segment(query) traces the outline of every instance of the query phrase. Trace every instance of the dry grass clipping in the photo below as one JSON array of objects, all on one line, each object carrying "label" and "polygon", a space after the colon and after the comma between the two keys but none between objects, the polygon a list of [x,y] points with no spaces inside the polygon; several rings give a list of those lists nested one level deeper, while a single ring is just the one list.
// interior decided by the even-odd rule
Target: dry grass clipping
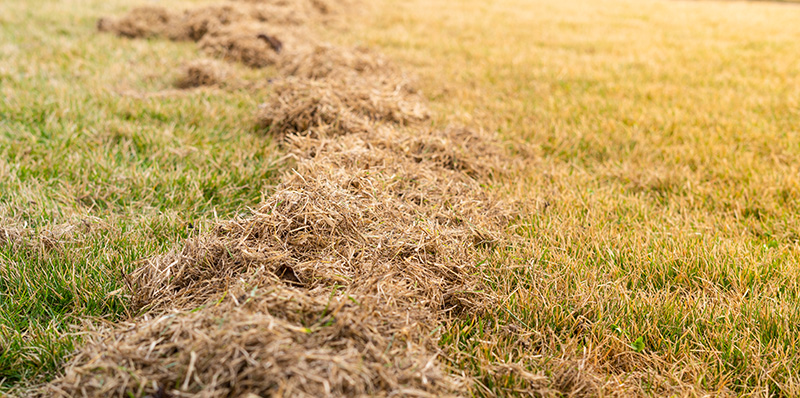
[{"label": "dry grass clipping", "polygon": [[334,79],[318,80],[288,79],[275,85],[275,95],[272,101],[263,105],[258,117],[261,127],[268,128],[270,133],[277,136],[296,134],[316,136],[331,136],[367,132],[373,122],[395,123],[401,125],[410,125],[427,120],[429,116],[427,108],[416,98],[408,96],[400,83],[394,85],[378,84],[362,79],[351,79],[346,81]]},{"label": "dry grass clipping", "polygon": [[185,89],[208,86],[228,86],[233,79],[232,73],[226,65],[214,60],[199,59],[188,63],[181,69],[181,74],[174,83],[176,88]]},{"label": "dry grass clipping", "polygon": [[147,38],[163,36],[170,37],[168,33],[175,22],[177,15],[161,7],[148,6],[135,8],[126,15],[120,18],[102,18],[98,20],[97,26],[99,31],[104,32],[112,32],[122,37],[135,38]]},{"label": "dry grass clipping", "polygon": [[492,300],[483,293],[477,273],[477,247],[493,243],[508,219],[508,210],[481,189],[478,182],[461,172],[429,161],[418,161],[418,154],[408,148],[407,132],[385,127],[369,135],[320,139],[296,136],[288,142],[296,156],[314,155],[289,172],[275,193],[250,218],[221,224],[212,235],[188,242],[181,252],[157,258],[130,276],[134,310],[162,315],[177,307],[179,313],[139,321],[135,329],[92,343],[75,359],[65,377],[50,385],[50,391],[63,391],[65,396],[87,390],[87,396],[123,396],[128,392],[155,394],[164,389],[168,394],[199,393],[203,396],[237,396],[243,393],[320,396],[449,394],[457,382],[442,374],[435,360],[435,327],[452,315],[479,312]]},{"label": "dry grass clipping", "polygon": [[328,3],[315,1],[307,2],[264,1],[262,2],[240,2],[200,7],[179,12],[174,12],[160,6],[147,6],[134,8],[124,16],[117,18],[102,18],[98,20],[98,30],[102,32],[111,32],[123,37],[134,38],[150,38],[159,37],[179,41],[200,41],[206,34],[216,32],[228,26],[240,23],[259,23],[265,26],[282,27],[320,22],[322,17],[331,14],[334,7]]},{"label": "dry grass clipping", "polygon": [[41,394],[59,397],[105,397],[150,396],[242,397],[247,395],[316,397],[331,396],[387,396],[389,391],[405,396],[421,396],[448,395],[455,385],[436,363],[434,354],[414,341],[418,331],[408,327],[407,334],[390,339],[391,333],[401,329],[404,319],[381,313],[380,305],[365,299],[357,302],[348,296],[337,294],[311,294],[274,281],[258,290],[241,285],[231,289],[226,298],[194,311],[171,312],[154,318],[145,318],[110,337],[92,342],[72,361],[83,365],[70,367],[60,383],[52,384]]},{"label": "dry grass clipping", "polygon": [[209,6],[185,11],[181,18],[175,18],[174,26],[171,31],[166,36],[173,40],[184,40],[199,41],[207,34],[211,32],[216,32],[227,26],[245,21],[250,19],[250,15],[244,10],[237,6],[227,5],[220,6]]},{"label": "dry grass clipping", "polygon": [[275,46],[270,39],[274,40],[272,35],[268,33],[259,24],[237,24],[226,26],[205,35],[199,42],[199,46],[208,53],[229,61],[240,62],[252,68],[262,68],[276,63],[281,46]]},{"label": "dry grass clipping", "polygon": [[[345,50],[308,41],[284,53],[264,24],[249,22],[234,8],[217,7],[210,11],[158,17],[155,9],[137,14],[160,22],[159,29],[129,28],[137,23],[104,22],[102,29],[137,34],[195,40],[208,52],[255,67],[277,64],[282,75],[295,75],[276,84],[274,100],[263,106],[258,116],[260,125],[281,138],[298,163],[250,217],[222,223],[209,235],[187,241],[181,250],[152,259],[126,278],[132,295],[131,309],[140,316],[131,324],[115,326],[96,335],[70,363],[65,375],[44,387],[41,394],[61,396],[248,396],[443,396],[463,391],[464,382],[446,374],[437,361],[438,326],[455,316],[478,315],[496,299],[486,294],[478,267],[483,248],[501,242],[512,211],[482,188],[480,183],[502,167],[502,150],[485,134],[461,128],[429,131],[420,124],[429,118],[427,109],[386,62],[365,50]],[[277,0],[251,3],[273,7],[296,7],[297,12],[330,15],[330,5],[317,0],[294,2]],[[222,78],[204,63],[188,67],[183,86],[217,84]],[[178,31],[163,26],[176,19],[184,22]]]},{"label": "dry grass clipping", "polygon": [[358,47],[352,48],[344,48],[326,44],[316,44],[297,50],[289,56],[283,58],[279,66],[282,74],[307,79],[319,79],[331,77],[343,78],[352,76],[354,74],[387,74],[395,71],[394,67],[385,59],[364,48]]}]

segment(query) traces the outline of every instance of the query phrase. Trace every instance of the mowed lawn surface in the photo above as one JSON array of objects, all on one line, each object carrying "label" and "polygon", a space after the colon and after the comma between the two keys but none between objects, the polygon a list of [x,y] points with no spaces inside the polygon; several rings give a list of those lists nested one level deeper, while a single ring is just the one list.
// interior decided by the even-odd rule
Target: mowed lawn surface
[{"label": "mowed lawn surface", "polygon": [[[207,229],[215,219],[228,219],[259,203],[268,187],[276,183],[277,160],[281,155],[267,137],[253,132],[255,110],[264,93],[211,90],[177,92],[171,88],[182,63],[201,57],[194,44],[122,39],[95,31],[98,17],[125,13],[133,5],[128,1],[41,1],[0,1],[0,381],[4,386],[57,369],[64,356],[72,351],[87,316],[112,321],[125,315],[126,300],[121,273],[132,270],[140,260],[180,247],[181,239]],[[254,72],[241,67],[237,72],[254,79],[269,75],[269,70]],[[195,3],[176,3],[177,8]]]},{"label": "mowed lawn surface", "polygon": [[[512,144],[521,138],[531,146],[524,172],[499,187],[513,197],[533,202],[515,230],[524,242],[513,249],[498,252],[486,272],[504,299],[502,308],[480,320],[455,325],[444,345],[455,344],[462,354],[453,365],[488,375],[481,381],[494,391],[524,386],[519,377],[495,378],[483,370],[484,364],[522,361],[532,372],[549,375],[555,387],[570,391],[581,372],[595,373],[621,384],[654,385],[653,394],[669,394],[657,384],[684,385],[684,390],[730,390],[738,394],[800,395],[800,263],[800,6],[768,2],[532,0],[472,1],[386,1],[356,36],[419,72],[425,92],[432,98],[440,115],[498,130]],[[576,372],[564,374],[564,362],[573,364]]]},{"label": "mowed lawn surface", "polygon": [[[627,382],[663,395],[671,385],[704,392],[725,389],[741,394],[800,395],[800,319],[798,273],[800,230],[800,6],[776,3],[590,0],[462,0],[377,0],[345,32],[331,32],[331,40],[374,47],[417,76],[441,123],[454,121],[500,131],[523,171],[500,179],[492,189],[525,204],[508,248],[495,248],[485,263],[485,275],[502,299],[495,311],[450,326],[441,343],[454,370],[477,376],[478,390],[506,394],[530,386],[518,369],[546,377],[542,384],[566,394],[597,378],[608,381],[607,389],[623,391]],[[281,153],[267,138],[253,131],[255,107],[268,93],[214,90],[175,92],[170,87],[181,63],[200,57],[193,44],[121,39],[94,32],[97,17],[122,13],[133,4],[127,1],[0,2],[0,369],[4,386],[52,372],[78,341],[84,318],[115,320],[126,315],[122,274],[142,259],[179,247],[181,238],[203,232],[213,221],[248,212],[276,182]],[[516,372],[500,373],[503,363],[520,363]],[[269,71],[247,72],[252,79],[269,77]]]}]

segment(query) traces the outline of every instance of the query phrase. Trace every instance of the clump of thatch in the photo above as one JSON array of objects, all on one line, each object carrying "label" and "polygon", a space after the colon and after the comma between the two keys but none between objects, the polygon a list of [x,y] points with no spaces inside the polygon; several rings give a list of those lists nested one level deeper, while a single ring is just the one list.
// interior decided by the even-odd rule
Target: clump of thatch
[{"label": "clump of thatch", "polygon": [[360,294],[367,294],[364,290],[386,285],[382,290],[390,292],[393,300],[435,312],[459,303],[460,308],[479,308],[465,292],[475,291],[477,281],[471,279],[475,245],[493,243],[508,220],[506,207],[484,192],[478,182],[461,172],[433,162],[420,162],[417,154],[407,151],[407,134],[388,127],[369,135],[351,137],[347,140],[294,137],[289,144],[295,156],[311,158],[300,162],[295,170],[287,174],[275,193],[259,206],[251,218],[222,224],[210,239],[188,242],[181,253],[157,259],[130,276],[135,293],[133,307],[139,309],[194,305],[216,294],[238,276],[256,269],[276,275],[291,275],[295,282],[309,289],[338,284]]},{"label": "clump of thatch", "polygon": [[97,26],[99,31],[104,32],[112,32],[122,37],[135,38],[147,38],[165,36],[173,27],[178,15],[162,7],[149,6],[133,8],[129,13],[122,17],[118,18],[102,18],[98,20]]},{"label": "clump of thatch", "polygon": [[279,66],[282,74],[307,79],[320,79],[330,77],[344,78],[354,74],[363,74],[367,73],[380,74],[387,74],[395,70],[388,61],[364,48],[347,48],[339,47],[328,44],[314,44],[297,50],[289,56],[283,58]]},{"label": "clump of thatch", "polygon": [[376,84],[364,79],[352,79],[346,80],[328,79],[316,81],[297,79],[288,79],[275,85],[275,96],[271,101],[263,105],[258,117],[260,126],[268,129],[271,134],[279,136],[298,134],[317,136],[329,136],[365,132],[374,122],[395,123],[401,125],[408,125],[427,120],[429,116],[427,108],[416,97],[410,97],[399,85]]},{"label": "clump of thatch", "polygon": [[[450,392],[454,382],[441,374],[431,353],[435,351],[435,326],[452,315],[479,312],[493,299],[485,294],[476,267],[479,247],[496,241],[508,220],[508,209],[484,191],[476,180],[446,162],[437,162],[444,147],[413,145],[408,132],[386,126],[361,135],[326,138],[292,136],[286,144],[301,161],[276,190],[249,218],[223,223],[210,236],[188,241],[182,251],[154,259],[129,276],[133,311],[174,316],[140,320],[136,329],[115,331],[114,337],[91,344],[72,363],[66,376],[50,385],[50,389],[69,391],[79,385],[92,391],[88,396],[119,396],[132,391],[156,392],[180,386],[187,392],[213,396],[245,393],[268,394],[285,391],[303,395],[338,395],[442,394]],[[291,297],[243,308],[241,302],[264,300],[247,292]],[[280,364],[297,364],[279,372]],[[341,334],[347,324],[358,326]]]},{"label": "clump of thatch", "polygon": [[216,32],[227,26],[249,20],[251,18],[247,10],[243,10],[239,7],[231,5],[213,5],[194,9],[186,10],[180,18],[175,18],[174,25],[171,30],[167,35],[171,40],[182,40],[199,41],[207,34],[211,32]]},{"label": "clump of thatch", "polygon": [[208,53],[229,61],[240,62],[255,69],[275,64],[281,49],[280,41],[263,30],[261,26],[250,24],[237,24],[224,27],[204,36],[198,45]]},{"label": "clump of thatch", "polygon": [[194,311],[183,310],[146,318],[105,338],[96,337],[72,361],[65,376],[45,389],[43,395],[61,397],[191,396],[214,397],[275,396],[319,397],[326,396],[385,396],[391,393],[409,396],[447,395],[456,387],[453,379],[443,373],[435,360],[436,352],[418,343],[420,330],[409,328],[402,332],[404,320],[395,314],[381,314],[381,304],[367,298],[357,300],[333,290],[312,293],[286,286],[275,278],[260,289],[242,285],[232,286],[227,295]]},{"label": "clump of thatch", "polygon": [[[424,130],[398,137],[393,140],[381,142],[382,145],[396,145],[413,160],[419,163],[432,163],[442,168],[463,173],[478,180],[484,181],[508,171],[508,167],[505,149],[501,147],[497,138],[484,132],[472,130],[467,128],[451,126],[443,130]],[[380,135],[372,139],[379,140]]]},{"label": "clump of thatch", "polygon": [[[280,138],[298,162],[272,194],[247,217],[219,224],[210,234],[186,241],[182,249],[150,260],[125,278],[132,296],[131,310],[138,315],[133,324],[104,330],[72,360],[65,375],[46,386],[46,394],[98,396],[235,396],[258,395],[337,396],[445,396],[460,387],[453,377],[445,375],[436,361],[438,326],[456,316],[481,313],[495,299],[486,293],[478,269],[483,248],[500,242],[510,217],[509,208],[483,189],[481,182],[500,169],[501,149],[483,133],[461,128],[430,131],[421,124],[429,118],[427,108],[385,60],[365,50],[319,44],[299,31],[277,27],[266,10],[293,10],[282,15],[322,17],[333,14],[333,6],[320,0],[249,0],[251,9],[218,7],[165,17],[168,21],[136,37],[164,36],[176,40],[195,40],[206,52],[256,68],[274,64],[285,79],[274,85],[275,96],[259,110],[259,125]],[[204,65],[188,66],[184,86],[218,84],[223,78]],[[110,21],[102,29],[119,32]]]},{"label": "clump of thatch", "polygon": [[134,38],[147,38],[160,37],[178,41],[200,41],[209,33],[213,33],[233,24],[254,23],[272,26],[301,25],[310,21],[318,21],[324,15],[330,14],[331,7],[328,3],[304,2],[263,1],[249,4],[235,3],[199,7],[179,12],[174,12],[158,6],[146,6],[134,8],[124,16],[117,18],[102,18],[98,20],[98,30],[102,32],[111,32],[123,37]]},{"label": "clump of thatch", "polygon": [[181,71],[181,75],[173,82],[176,88],[185,89],[208,86],[219,86],[224,85],[230,81],[231,77],[231,73],[228,67],[224,64],[214,60],[200,59],[185,64]]}]

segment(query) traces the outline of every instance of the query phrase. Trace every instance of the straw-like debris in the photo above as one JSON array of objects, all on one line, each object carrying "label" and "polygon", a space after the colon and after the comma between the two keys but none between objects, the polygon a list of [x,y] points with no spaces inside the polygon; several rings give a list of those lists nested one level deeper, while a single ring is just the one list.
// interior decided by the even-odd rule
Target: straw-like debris
[{"label": "straw-like debris", "polygon": [[316,44],[300,50],[281,60],[280,69],[283,74],[306,79],[319,79],[331,77],[344,78],[356,74],[363,74],[370,73],[374,75],[394,73],[394,68],[388,61],[364,48],[344,48],[326,44]]},{"label": "straw-like debris", "polygon": [[209,33],[213,33],[234,24],[258,23],[269,27],[283,27],[303,24],[309,21],[319,21],[322,16],[330,14],[333,7],[327,3],[315,1],[305,2],[287,2],[276,0],[259,2],[248,2],[244,1],[189,9],[182,12],[174,12],[160,6],[146,6],[134,8],[124,16],[117,18],[102,18],[98,20],[98,30],[102,32],[110,32],[126,38],[152,38],[159,37],[179,41],[200,41]]},{"label": "straw-like debris", "polygon": [[[275,65],[284,78],[274,85],[274,98],[259,110],[258,122],[269,134],[279,137],[298,162],[272,194],[247,217],[219,224],[209,235],[187,241],[181,250],[152,259],[126,277],[132,296],[133,323],[101,331],[70,363],[64,376],[49,384],[42,394],[66,396],[267,396],[438,396],[456,393],[464,386],[438,366],[438,326],[452,317],[479,313],[493,302],[478,275],[481,247],[499,242],[510,217],[509,208],[484,191],[480,183],[500,168],[502,150],[482,133],[457,127],[434,132],[424,126],[429,111],[398,73],[381,58],[364,49],[343,49],[319,43],[302,34],[267,22],[269,18],[250,9],[222,6],[180,14],[137,11],[159,22],[151,31],[124,19],[102,22],[100,28],[130,37],[166,37],[175,40],[194,40],[209,53],[254,67]],[[239,3],[296,11],[296,15],[330,15],[333,8],[323,1],[253,0]],[[209,63],[190,64],[179,86],[190,87],[220,84],[226,77]]]},{"label": "straw-like debris", "polygon": [[233,24],[240,23],[250,19],[250,15],[244,10],[237,6],[231,5],[224,5],[220,6],[209,6],[185,11],[183,15],[179,18],[174,18],[173,26],[166,36],[173,40],[181,40],[200,41],[207,34],[211,32],[217,32],[224,28]]},{"label": "straw-like debris", "polygon": [[289,174],[275,193],[257,209],[252,218],[221,225],[210,240],[190,242],[179,255],[160,258],[131,276],[135,289],[134,308],[162,308],[169,305],[195,305],[221,290],[229,283],[231,276],[245,274],[257,269],[276,275],[291,275],[295,282],[309,289],[336,284],[360,291],[375,283],[391,285],[393,301],[406,296],[415,306],[437,311],[458,302],[461,307],[479,308],[478,303],[467,303],[475,295],[462,293],[476,290],[476,281],[470,279],[475,261],[472,247],[493,242],[495,234],[507,220],[506,208],[484,193],[477,182],[464,174],[430,162],[419,163],[414,153],[405,152],[405,134],[386,127],[378,133],[376,139],[353,137],[347,141],[296,139],[291,143],[297,156],[314,152],[314,158],[302,162]]},{"label": "straw-like debris", "polygon": [[214,60],[201,59],[187,63],[182,69],[181,74],[174,83],[176,88],[185,89],[208,86],[220,86],[228,84],[232,78],[232,74],[227,65]]},{"label": "straw-like debris", "polygon": [[275,64],[282,46],[280,40],[263,30],[262,26],[255,24],[236,24],[226,26],[205,35],[199,42],[199,46],[208,53],[229,61],[240,62],[250,67],[259,68]]},{"label": "straw-like debris", "polygon": [[367,298],[354,299],[335,290],[313,293],[285,286],[275,278],[264,287],[232,286],[225,297],[193,311],[170,312],[153,318],[146,317],[104,339],[97,338],[76,357],[59,383],[49,385],[42,395],[61,397],[90,396],[94,397],[157,396],[239,397],[250,396],[298,396],[302,397],[345,396],[385,396],[390,391],[406,396],[430,396],[450,393],[456,385],[435,362],[435,354],[417,342],[422,334],[396,315],[383,313],[381,304]]},{"label": "straw-like debris", "polygon": [[401,125],[410,125],[429,119],[428,109],[417,98],[409,97],[400,84],[393,86],[378,84],[360,79],[339,80],[335,79],[316,80],[288,79],[275,85],[275,95],[271,102],[263,105],[258,117],[260,126],[268,129],[271,134],[278,136],[297,134],[316,136],[331,136],[367,132],[373,122],[395,123]]},{"label": "straw-like debris", "polygon": [[[183,309],[168,323],[165,317],[139,322],[137,328],[91,345],[77,359],[57,388],[72,393],[70,385],[91,389],[90,396],[140,391],[151,393],[181,385],[167,393],[200,393],[209,396],[276,393],[318,395],[449,394],[456,382],[441,374],[432,356],[436,349],[431,331],[450,314],[479,312],[491,299],[484,294],[475,267],[479,261],[475,247],[493,242],[507,220],[506,208],[486,194],[472,177],[436,162],[418,160],[419,151],[409,150],[407,132],[388,127],[375,130],[371,135],[320,139],[295,136],[288,143],[298,157],[314,154],[286,175],[282,184],[249,218],[221,224],[212,235],[188,242],[181,252],[154,259],[130,276],[135,311],[168,315],[171,308]],[[266,292],[270,299],[254,298],[246,292]],[[358,325],[357,329],[341,334],[345,325]],[[262,304],[240,307],[250,299]],[[247,334],[248,330],[260,330],[258,335]],[[203,308],[193,315],[186,310]]]},{"label": "straw-like debris", "polygon": [[177,17],[175,13],[169,11],[162,7],[148,6],[135,8],[126,15],[120,18],[102,18],[98,20],[97,26],[99,31],[104,32],[112,32],[122,37],[133,38],[170,37],[168,33],[173,25]]}]

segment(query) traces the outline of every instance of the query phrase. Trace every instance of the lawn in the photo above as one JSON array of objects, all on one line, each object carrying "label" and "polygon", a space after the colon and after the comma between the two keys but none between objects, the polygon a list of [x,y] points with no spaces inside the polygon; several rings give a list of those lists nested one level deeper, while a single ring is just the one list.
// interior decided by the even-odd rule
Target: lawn
[{"label": "lawn", "polygon": [[[416,76],[437,117],[435,125],[456,122],[500,132],[517,171],[494,181],[490,188],[525,209],[513,223],[508,245],[487,253],[482,275],[502,300],[492,312],[448,324],[440,345],[452,371],[475,376],[473,394],[508,395],[524,391],[603,394],[800,396],[800,272],[800,173],[800,6],[768,2],[588,0],[412,1],[381,0],[367,4],[348,29],[326,32],[330,41],[374,47]],[[253,109],[270,93],[263,91],[204,89],[176,93],[170,86],[181,63],[198,57],[195,45],[156,40],[128,40],[95,33],[96,18],[125,11],[130,1],[57,1],[0,3],[0,343],[0,378],[7,387],[53,374],[80,342],[81,325],[88,319],[114,321],[126,316],[126,296],[122,276],[144,259],[177,248],[183,238],[205,232],[214,221],[248,213],[276,183],[282,155],[268,137],[253,131]],[[237,70],[255,80],[272,71]]]},{"label": "lawn", "polygon": [[[655,394],[670,393],[663,385],[684,386],[675,393],[727,390],[736,394],[798,396],[799,295],[800,121],[800,7],[777,3],[655,1],[507,1],[489,3],[477,1],[446,2],[412,1],[384,9],[355,35],[409,65],[422,77],[425,91],[443,115],[500,132],[512,146],[521,139],[534,149],[526,151],[525,170],[502,186],[509,196],[532,202],[515,229],[525,243],[496,256],[500,268],[486,270],[506,300],[504,307],[484,319],[454,325],[449,340],[461,350],[453,365],[479,373],[491,362],[522,362],[531,372],[545,372],[560,389],[573,392],[573,377],[552,378],[570,362],[579,373],[596,373],[608,392],[621,391],[632,384],[663,386]],[[487,375],[482,382],[491,390],[520,387],[515,377],[499,378]],[[504,337],[502,325],[515,325],[515,334]]]},{"label": "lawn", "polygon": [[[229,219],[258,203],[272,184],[280,155],[268,138],[251,131],[259,93],[215,90],[177,92],[171,88],[182,63],[199,57],[193,44],[158,41],[133,41],[95,33],[97,17],[125,12],[130,7],[126,1],[41,1],[0,3],[0,203],[0,380],[7,384],[56,370],[65,355],[72,351],[83,319],[90,317],[113,321],[125,313],[126,300],[121,277],[143,259],[173,249],[182,239],[205,229],[216,219]],[[253,72],[242,68],[241,74],[269,74],[269,71]]]}]

